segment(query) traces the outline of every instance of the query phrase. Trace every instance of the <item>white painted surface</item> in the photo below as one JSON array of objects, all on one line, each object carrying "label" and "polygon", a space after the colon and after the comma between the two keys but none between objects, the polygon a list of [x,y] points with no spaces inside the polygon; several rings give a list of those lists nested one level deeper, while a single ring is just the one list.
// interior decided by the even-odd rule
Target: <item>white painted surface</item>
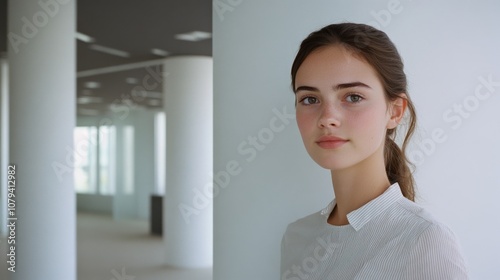
[{"label": "white painted surface", "polygon": [[10,83],[10,163],[16,164],[16,213],[18,218],[16,228],[16,273],[12,274],[12,279],[76,279],[76,216],[75,194],[72,169],[74,164],[71,152],[73,145],[73,130],[75,126],[76,52],[76,44],[74,36],[76,28],[76,1],[56,1],[49,7],[43,6],[37,1],[8,1],[8,35],[16,34],[23,38],[22,43],[16,44],[8,39],[8,54]]}]

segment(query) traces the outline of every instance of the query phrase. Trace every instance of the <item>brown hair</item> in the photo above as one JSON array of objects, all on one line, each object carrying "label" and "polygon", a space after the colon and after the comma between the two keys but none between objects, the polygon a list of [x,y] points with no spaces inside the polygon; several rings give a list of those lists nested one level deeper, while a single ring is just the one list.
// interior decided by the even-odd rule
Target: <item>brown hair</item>
[{"label": "brown hair", "polygon": [[386,99],[391,101],[401,98],[400,93],[406,93],[407,106],[409,118],[405,137],[401,148],[395,143],[396,128],[387,130],[384,149],[384,157],[386,173],[391,184],[398,182],[404,196],[414,202],[415,196],[415,184],[410,166],[415,167],[406,157],[405,151],[416,125],[416,115],[414,106],[407,92],[407,81],[402,60],[395,46],[385,33],[365,24],[345,23],[332,24],[310,34],[301,44],[292,66],[291,73],[293,90],[295,90],[295,80],[298,69],[309,54],[319,48],[338,44],[360,56],[376,70],[385,91]]}]

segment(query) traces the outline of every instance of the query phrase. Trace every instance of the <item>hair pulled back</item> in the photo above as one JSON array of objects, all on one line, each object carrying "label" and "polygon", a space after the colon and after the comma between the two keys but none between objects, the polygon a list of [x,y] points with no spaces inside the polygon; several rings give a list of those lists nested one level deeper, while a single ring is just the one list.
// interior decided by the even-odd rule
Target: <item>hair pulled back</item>
[{"label": "hair pulled back", "polygon": [[291,69],[292,86],[295,90],[295,78],[299,68],[309,54],[322,47],[337,45],[343,46],[354,54],[359,56],[372,66],[376,70],[385,92],[386,100],[391,101],[401,98],[400,93],[406,93],[408,121],[406,132],[401,149],[395,141],[397,127],[387,130],[384,149],[384,156],[386,173],[391,184],[398,183],[404,196],[414,202],[415,196],[415,184],[411,169],[412,164],[407,158],[405,153],[407,146],[416,126],[416,115],[414,106],[407,92],[407,81],[402,60],[395,46],[384,32],[364,24],[348,23],[330,24],[310,34],[301,44]]}]

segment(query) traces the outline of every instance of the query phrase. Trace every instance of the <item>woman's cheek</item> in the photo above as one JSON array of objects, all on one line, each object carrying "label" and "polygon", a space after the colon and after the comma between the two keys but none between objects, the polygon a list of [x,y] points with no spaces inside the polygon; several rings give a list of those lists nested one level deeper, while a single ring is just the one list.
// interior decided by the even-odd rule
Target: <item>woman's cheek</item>
[{"label": "woman's cheek", "polygon": [[372,120],[372,116],[371,112],[363,111],[351,111],[346,114],[344,126],[348,127],[350,129],[356,129],[356,130],[365,128],[369,128]]},{"label": "woman's cheek", "polygon": [[378,126],[374,124],[376,124],[378,116],[373,111],[369,110],[363,110],[365,111],[359,110],[361,111],[352,111],[348,113],[344,119],[344,127],[349,130],[349,132],[355,135],[360,135],[372,134],[376,130]]},{"label": "woman's cheek", "polygon": [[358,135],[364,135],[364,139],[371,139],[371,141],[377,141],[381,138],[385,131],[384,128],[385,127],[384,120],[384,115],[381,115],[380,110],[364,110],[366,111],[354,112],[347,118],[349,121],[348,127],[350,128],[352,132]]},{"label": "woman's cheek", "polygon": [[310,113],[302,111],[300,111],[296,113],[296,120],[300,130],[303,131],[303,130],[306,131],[309,127],[309,129],[313,127],[313,117]]}]

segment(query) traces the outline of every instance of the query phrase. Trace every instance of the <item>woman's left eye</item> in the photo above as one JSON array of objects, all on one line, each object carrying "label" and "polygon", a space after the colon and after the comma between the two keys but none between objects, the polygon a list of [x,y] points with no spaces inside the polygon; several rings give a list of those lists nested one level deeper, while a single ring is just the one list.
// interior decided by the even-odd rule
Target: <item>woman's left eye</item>
[{"label": "woman's left eye", "polygon": [[350,94],[350,95],[346,97],[347,101],[351,103],[357,103],[361,101],[364,98],[359,95],[355,94]]}]

